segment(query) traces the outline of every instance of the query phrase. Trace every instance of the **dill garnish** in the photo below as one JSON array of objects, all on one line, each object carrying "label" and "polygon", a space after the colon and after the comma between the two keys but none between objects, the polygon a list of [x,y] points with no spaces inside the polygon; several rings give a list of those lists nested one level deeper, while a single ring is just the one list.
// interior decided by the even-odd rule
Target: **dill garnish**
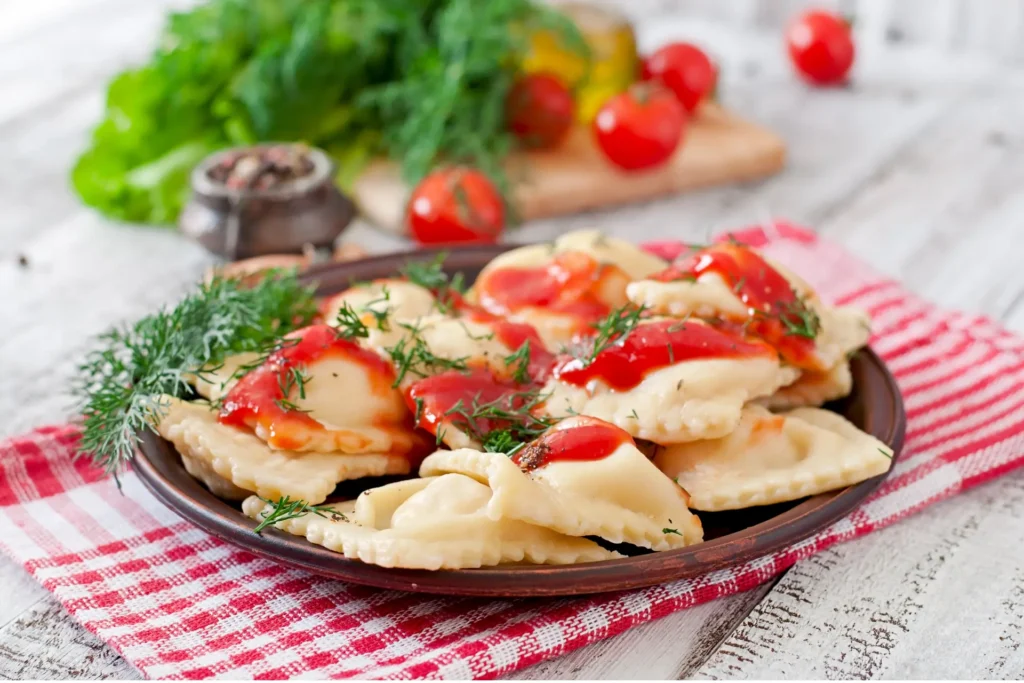
[{"label": "dill garnish", "polygon": [[[475,396],[468,407],[461,398],[443,414],[447,417],[452,417],[451,423],[482,444],[485,451],[490,452],[511,454],[558,422],[556,418],[535,415],[534,410],[548,398],[537,390],[510,393],[489,402],[479,403],[479,396]],[[502,426],[487,431],[481,427],[481,422],[496,422]]]},{"label": "dill garnish", "polygon": [[330,507],[311,505],[301,500],[293,500],[287,495],[274,501],[260,497],[260,500],[274,508],[269,511],[260,512],[261,521],[254,529],[255,534],[260,534],[264,529],[275,524],[293,519],[299,518],[311,513],[326,519],[334,521],[348,521],[346,516]]},{"label": "dill garnish", "polygon": [[586,341],[582,353],[573,356],[582,362],[584,368],[594,362],[599,354],[614,343],[623,340],[633,332],[644,314],[649,308],[645,306],[635,307],[629,303],[612,311],[603,319],[590,326],[597,331],[595,335]]},{"label": "dill garnish", "polygon": [[803,299],[798,298],[792,302],[779,302],[779,313],[778,318],[785,328],[787,335],[799,336],[814,340],[819,333],[821,325],[819,316]]},{"label": "dill garnish", "polygon": [[399,272],[410,282],[431,291],[436,299],[435,305],[439,313],[449,314],[453,313],[455,304],[465,291],[465,285],[462,273],[458,273],[451,278],[444,272],[443,265],[448,256],[448,252],[441,252],[430,262],[409,262]]},{"label": "dill garnish", "polygon": [[409,335],[402,338],[393,346],[384,349],[395,366],[396,378],[392,386],[397,388],[407,375],[411,373],[420,377],[424,377],[448,370],[466,371],[468,357],[452,359],[443,358],[433,354],[423,338],[419,327],[408,323],[399,323],[399,325],[409,331]]},{"label": "dill garnish", "polygon": [[367,338],[369,335],[369,329],[365,323],[363,323],[359,315],[348,302],[344,302],[338,311],[334,325],[342,337],[350,339],[359,338]]},{"label": "dill garnish", "polygon": [[682,536],[682,535],[677,529],[671,528],[663,528],[662,531],[663,534],[673,534],[677,535]]},{"label": "dill garnish", "polygon": [[513,369],[513,381],[520,385],[530,381],[529,366],[531,359],[531,342],[527,338],[516,352],[504,358],[505,366]]},{"label": "dill garnish", "polygon": [[169,407],[159,397],[163,395],[182,397],[190,394],[189,375],[203,368],[217,367],[227,356],[244,352],[268,352],[282,335],[309,324],[318,313],[311,289],[300,285],[294,271],[270,271],[256,284],[246,287],[237,279],[213,278],[173,307],[165,308],[134,323],[114,328],[99,337],[98,347],[89,353],[79,367],[72,387],[84,420],[80,451],[116,478],[122,466],[131,458],[138,443],[138,432],[157,423]]}]

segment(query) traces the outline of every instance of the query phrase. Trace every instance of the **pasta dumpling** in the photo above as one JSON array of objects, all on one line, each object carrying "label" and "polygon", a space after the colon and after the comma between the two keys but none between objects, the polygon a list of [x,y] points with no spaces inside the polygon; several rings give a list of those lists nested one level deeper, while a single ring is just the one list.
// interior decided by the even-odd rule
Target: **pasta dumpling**
[{"label": "pasta dumpling", "polygon": [[254,352],[247,352],[229,356],[219,364],[207,367],[189,375],[187,379],[199,395],[211,401],[216,401],[226,395],[238,380],[243,370],[259,360],[259,354]]},{"label": "pasta dumpling", "polygon": [[547,397],[541,411],[552,418],[577,414],[591,416],[614,424],[634,437],[667,444],[724,436],[736,427],[744,404],[756,398],[768,396],[794,380],[798,373],[795,369],[781,366],[777,355],[769,345],[722,332],[698,319],[684,322],[660,320],[641,321],[630,335],[596,353],[592,359],[572,359],[557,366],[542,393]]},{"label": "pasta dumpling", "polygon": [[892,451],[877,439],[863,432],[837,414],[817,408],[800,408],[781,414],[773,414],[763,407],[753,405],[746,407],[737,430],[722,438],[674,445],[658,449],[654,463],[668,476],[676,479],[690,494],[690,507],[704,511],[718,511],[784,502],[851,485],[886,472],[891,464]]},{"label": "pasta dumpling", "polygon": [[657,551],[699,543],[704,535],[699,521],[688,509],[686,492],[660,472],[638,449],[628,434],[610,424],[592,418],[574,417],[563,421],[511,456],[465,449],[438,452],[426,458],[419,469],[422,477],[453,473],[465,475],[488,485],[492,493],[485,509],[490,519],[515,519],[572,536],[596,536],[612,543],[627,543]]},{"label": "pasta dumpling", "polygon": [[661,269],[666,262],[624,241],[606,237],[594,230],[569,233],[550,244],[525,246],[499,255],[484,268],[468,295],[469,299],[491,314],[533,325],[549,348],[556,348],[571,341],[575,336],[589,332],[590,325],[626,303],[626,286],[633,279],[644,277]]},{"label": "pasta dumpling", "polygon": [[170,397],[164,397],[161,402],[167,409],[156,426],[157,433],[172,443],[181,455],[187,470],[206,485],[214,493],[232,500],[241,500],[251,493],[270,499],[276,499],[286,496],[316,504],[326,499],[340,481],[365,477],[408,473],[411,468],[410,460],[404,456],[380,453],[353,454],[333,453],[299,453],[273,449],[249,431],[220,423],[215,413],[206,405],[186,402]]},{"label": "pasta dumpling", "polygon": [[435,312],[437,298],[427,289],[406,280],[391,278],[377,280],[366,284],[352,287],[330,298],[324,308],[324,320],[329,324],[334,324],[340,311],[347,306],[361,316],[367,324],[376,319],[374,314],[396,321],[412,321]]},{"label": "pasta dumpling", "polygon": [[[391,365],[372,352],[362,348],[327,325],[315,325],[301,330],[286,339],[284,344],[261,365],[241,378],[223,399],[220,419],[227,424],[248,428],[273,448],[296,451],[359,453],[374,452],[403,454],[416,451],[423,452],[425,440],[413,431],[412,420],[401,394],[394,385],[395,375]],[[359,400],[340,400],[348,396],[357,396]]]},{"label": "pasta dumpling", "polygon": [[816,392],[796,392],[779,404],[791,404],[797,394],[828,400],[845,394],[841,381],[826,387],[824,381],[835,369],[837,380],[842,378],[840,367],[847,363],[847,356],[867,343],[870,325],[865,314],[853,308],[826,306],[807,283],[781,266],[767,260],[748,247],[736,244],[718,244],[685,255],[669,268],[646,279],[630,283],[626,290],[631,303],[644,306],[656,314],[680,317],[693,315],[709,319],[724,320],[723,324],[741,325],[745,333],[762,338],[778,350],[784,361],[810,375],[809,383],[815,386]]},{"label": "pasta dumpling", "polygon": [[[537,564],[568,564],[612,559],[621,556],[589,540],[562,535],[549,529],[510,519],[495,519],[486,514],[492,494],[488,486],[460,473],[397,482],[366,491],[355,501],[332,506],[325,510],[277,523],[276,527],[354,559],[380,566],[430,570],[472,568],[525,561]],[[244,501],[243,511],[253,519],[262,520],[271,508],[256,497]]]}]

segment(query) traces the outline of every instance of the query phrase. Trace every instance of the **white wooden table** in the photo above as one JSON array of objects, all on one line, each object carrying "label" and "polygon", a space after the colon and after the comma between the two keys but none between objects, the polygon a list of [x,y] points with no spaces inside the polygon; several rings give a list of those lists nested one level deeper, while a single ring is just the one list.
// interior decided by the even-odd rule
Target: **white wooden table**
[{"label": "white wooden table", "polygon": [[[679,18],[670,2],[643,2],[642,42],[697,35],[725,62],[725,103],[778,130],[791,144],[788,170],[767,182],[719,189],[614,211],[528,225],[514,238],[545,239],[572,226],[595,225],[630,239],[689,238],[779,215],[812,226],[934,301],[987,314],[1024,332],[1024,70],[999,65],[986,56],[951,55],[878,40],[863,47],[855,86],[844,90],[810,91],[794,80],[782,58],[777,34]],[[800,562],[771,585],[683,612],[518,673],[520,678],[839,677],[1020,677],[1024,670],[1024,471],[951,499],[886,530]],[[211,263],[207,254],[172,231],[113,225],[79,206],[66,187],[68,168],[100,110],[103,83],[115,70],[147,53],[167,3],[130,0],[53,0],[0,5],[0,317],[7,324],[0,340],[0,371],[7,387],[0,394],[0,436],[67,418],[66,379],[91,337],[116,320],[137,316],[179,295]],[[75,623],[24,571],[0,557],[0,678],[138,677],[138,672]],[[346,238],[382,251],[400,244],[359,224]]]}]

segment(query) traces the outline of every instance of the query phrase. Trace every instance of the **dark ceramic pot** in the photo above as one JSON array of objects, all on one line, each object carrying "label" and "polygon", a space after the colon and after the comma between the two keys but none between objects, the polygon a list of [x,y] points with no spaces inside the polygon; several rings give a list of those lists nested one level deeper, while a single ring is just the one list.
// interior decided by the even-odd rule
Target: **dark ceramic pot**
[{"label": "dark ceramic pot", "polygon": [[[221,151],[209,156],[194,169],[191,177],[192,197],[179,218],[179,224],[182,231],[210,251],[231,260],[274,254],[302,252],[304,246],[330,247],[355,216],[355,207],[351,200],[341,193],[333,181],[334,164],[322,150],[311,148],[308,153],[314,169],[311,173],[280,187],[268,189],[234,189],[212,179],[208,172],[226,156],[239,153],[240,147]],[[280,143],[268,143],[254,148],[270,147]]]}]

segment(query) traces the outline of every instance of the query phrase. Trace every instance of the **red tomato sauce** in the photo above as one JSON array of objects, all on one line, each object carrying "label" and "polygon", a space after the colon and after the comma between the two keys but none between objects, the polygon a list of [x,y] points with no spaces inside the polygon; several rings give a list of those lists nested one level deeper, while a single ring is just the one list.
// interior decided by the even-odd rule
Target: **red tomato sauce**
[{"label": "red tomato sauce", "polygon": [[551,262],[541,266],[528,268],[518,267],[501,268],[483,275],[476,285],[481,307],[494,315],[505,316],[528,307],[542,308],[553,313],[570,315],[578,319],[580,331],[586,330],[591,324],[607,316],[612,307],[600,298],[602,287],[607,278],[619,275],[626,278],[617,267],[600,263],[588,255],[578,252],[564,252],[554,256]]},{"label": "red tomato sauce", "polygon": [[741,245],[729,243],[716,245],[685,254],[665,270],[650,279],[665,282],[696,279],[705,273],[712,272],[720,276],[748,309],[750,321],[745,328],[748,334],[761,338],[776,348],[784,359],[791,364],[806,369],[818,369],[814,339],[794,334],[784,320],[800,325],[800,319],[796,312],[807,309],[786,278],[754,251]]},{"label": "red tomato sauce", "polygon": [[242,377],[226,396],[218,419],[223,424],[254,429],[259,425],[268,434],[267,443],[274,448],[292,450],[302,445],[291,436],[298,429],[325,429],[322,425],[305,413],[288,405],[285,389],[290,389],[291,401],[300,391],[293,372],[301,372],[302,367],[329,356],[344,357],[364,366],[372,378],[375,391],[389,392],[396,375],[391,365],[371,351],[361,348],[353,341],[343,338],[329,325],[320,324],[307,327],[287,337],[283,347],[269,356],[265,363]]},{"label": "red tomato sauce", "polygon": [[512,420],[472,416],[476,407],[486,404],[493,404],[502,409],[511,412],[519,411],[529,400],[528,392],[536,387],[531,384],[517,384],[508,379],[496,378],[487,367],[471,368],[468,373],[453,370],[420,380],[411,385],[406,392],[406,404],[413,413],[419,415],[418,426],[435,435],[441,422],[449,421],[465,431],[475,434],[485,435],[496,430],[507,428],[513,424]]},{"label": "red tomato sauce", "polygon": [[600,460],[607,457],[624,444],[636,444],[627,432],[609,423],[592,418],[583,418],[578,425],[549,431],[517,452],[512,457],[512,461],[523,470],[528,472],[553,462],[566,461],[591,461]]},{"label": "red tomato sauce", "polygon": [[589,365],[576,358],[564,358],[555,365],[554,374],[560,381],[582,387],[594,380],[601,380],[614,390],[628,390],[638,386],[650,372],[687,360],[772,356],[776,353],[770,346],[760,341],[747,339],[732,331],[717,328],[699,321],[665,320],[637,326],[624,340],[606,347]]}]

